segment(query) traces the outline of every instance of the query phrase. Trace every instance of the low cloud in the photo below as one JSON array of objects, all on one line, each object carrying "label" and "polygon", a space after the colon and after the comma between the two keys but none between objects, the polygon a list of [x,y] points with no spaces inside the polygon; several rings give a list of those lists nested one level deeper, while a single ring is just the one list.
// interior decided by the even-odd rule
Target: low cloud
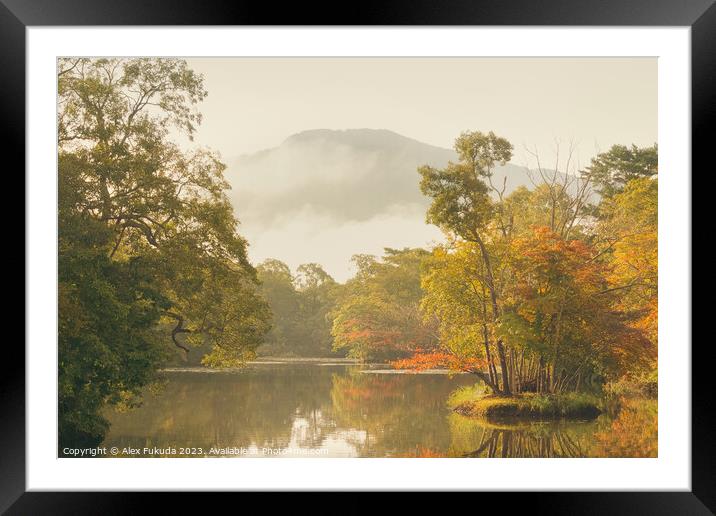
[{"label": "low cloud", "polygon": [[370,254],[381,255],[384,247],[427,247],[442,240],[442,234],[437,228],[424,222],[424,210],[418,205],[396,205],[385,213],[378,214],[368,220],[354,221],[338,221],[325,213],[320,213],[309,206],[289,217],[281,216],[271,225],[262,229],[247,226],[243,232],[250,242],[249,254],[254,264],[269,258],[277,258],[287,263],[293,270],[302,263],[318,262],[338,281],[344,282],[354,274],[350,259],[353,254]]},{"label": "low cloud", "polygon": [[[420,193],[418,167],[425,164],[441,167],[458,158],[454,151],[425,144],[385,130],[356,129],[343,131],[323,130],[306,131],[290,137],[278,147],[242,157],[230,162],[227,177],[232,185],[229,195],[241,225],[241,232],[250,242],[249,254],[254,264],[268,258],[279,258],[294,269],[301,263],[318,262],[338,281],[344,281],[353,274],[350,259],[353,254],[362,253],[381,255],[385,247],[427,247],[443,238],[438,228],[425,223],[425,213],[430,201]],[[509,165],[498,170],[494,179],[501,185],[503,177],[509,176],[509,190],[529,182],[524,168]]]}]

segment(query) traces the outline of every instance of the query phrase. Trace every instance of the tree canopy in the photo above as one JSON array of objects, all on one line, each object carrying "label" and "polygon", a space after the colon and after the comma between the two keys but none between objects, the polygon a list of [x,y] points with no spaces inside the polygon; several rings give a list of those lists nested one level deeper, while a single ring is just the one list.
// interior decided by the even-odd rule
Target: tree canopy
[{"label": "tree canopy", "polygon": [[630,181],[643,178],[652,178],[658,174],[658,149],[656,144],[651,147],[640,148],[635,145],[628,146],[624,145],[615,145],[608,151],[600,154],[592,159],[590,166],[585,169],[585,174],[589,175],[602,196],[609,198],[622,191]]},{"label": "tree canopy", "polygon": [[207,96],[202,77],[189,69],[184,61],[173,59],[60,59],[58,74],[59,273],[60,437],[97,441],[106,423],[100,412],[103,404],[135,399],[168,354],[167,339],[185,354],[194,346],[209,343],[211,350],[203,359],[207,366],[237,365],[252,357],[267,328],[268,307],[258,295],[256,272],[247,260],[245,240],[237,233],[238,224],[224,191],[229,187],[223,176],[225,167],[216,154],[206,149],[186,150],[171,139],[175,130],[191,139],[202,118],[195,105]]},{"label": "tree canopy", "polygon": [[331,319],[329,315],[342,288],[318,263],[301,264],[294,275],[286,264],[277,259],[268,259],[257,266],[261,287],[261,291],[270,306],[272,314],[272,327],[258,351],[266,355],[316,357],[332,355]]},{"label": "tree canopy", "polygon": [[418,350],[428,350],[436,347],[435,320],[423,318],[420,311],[420,302],[423,294],[420,284],[421,266],[430,253],[421,249],[405,249],[399,250],[386,248],[382,259],[368,255],[353,256],[358,270],[355,277],[347,282],[332,314],[333,324],[334,350],[346,349],[349,356],[366,360],[384,360],[404,357]]}]

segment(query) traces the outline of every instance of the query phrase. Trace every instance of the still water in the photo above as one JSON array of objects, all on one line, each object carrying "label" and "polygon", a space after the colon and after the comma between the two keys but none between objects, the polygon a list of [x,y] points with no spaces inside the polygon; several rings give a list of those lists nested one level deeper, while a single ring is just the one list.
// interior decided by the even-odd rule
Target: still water
[{"label": "still water", "polygon": [[457,415],[445,406],[450,393],[461,386],[475,384],[475,376],[463,374],[452,376],[436,373],[411,374],[362,365],[331,362],[311,362],[255,363],[242,370],[221,372],[193,369],[165,371],[166,385],[158,394],[147,393],[141,407],[125,412],[109,413],[111,427],[103,445],[120,449],[119,456],[351,457],[653,457],[657,454],[656,402],[651,400],[628,401],[589,422],[489,422]]}]

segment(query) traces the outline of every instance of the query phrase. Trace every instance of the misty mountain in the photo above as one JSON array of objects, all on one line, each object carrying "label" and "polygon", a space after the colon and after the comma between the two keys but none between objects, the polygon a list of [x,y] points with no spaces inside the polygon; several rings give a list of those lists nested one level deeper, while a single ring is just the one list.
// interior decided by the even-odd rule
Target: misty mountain
[{"label": "misty mountain", "polygon": [[[424,214],[430,202],[419,190],[417,167],[425,164],[441,168],[451,161],[457,161],[457,154],[452,150],[429,145],[387,130],[360,129],[338,130],[319,129],[306,131],[291,136],[277,147],[240,157],[229,164],[227,177],[232,185],[230,196],[238,216],[244,223],[270,225],[278,218],[287,217],[306,210],[329,217],[337,222],[369,220],[382,213],[411,212]],[[522,185],[531,186],[526,168],[509,164],[496,170],[493,179],[494,185],[502,185],[503,179],[507,176],[507,193]]]}]

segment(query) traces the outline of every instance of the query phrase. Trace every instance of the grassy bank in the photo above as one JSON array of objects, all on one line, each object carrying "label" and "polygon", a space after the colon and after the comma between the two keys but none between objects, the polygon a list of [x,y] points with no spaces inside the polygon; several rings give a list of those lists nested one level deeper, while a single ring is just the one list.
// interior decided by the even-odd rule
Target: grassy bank
[{"label": "grassy bank", "polygon": [[459,388],[449,397],[448,406],[458,413],[466,416],[490,419],[515,418],[536,419],[557,419],[561,418],[580,419],[593,419],[601,413],[600,400],[595,396],[579,393],[549,394],[537,394],[527,393],[515,396],[504,397],[485,394],[481,386]]}]

